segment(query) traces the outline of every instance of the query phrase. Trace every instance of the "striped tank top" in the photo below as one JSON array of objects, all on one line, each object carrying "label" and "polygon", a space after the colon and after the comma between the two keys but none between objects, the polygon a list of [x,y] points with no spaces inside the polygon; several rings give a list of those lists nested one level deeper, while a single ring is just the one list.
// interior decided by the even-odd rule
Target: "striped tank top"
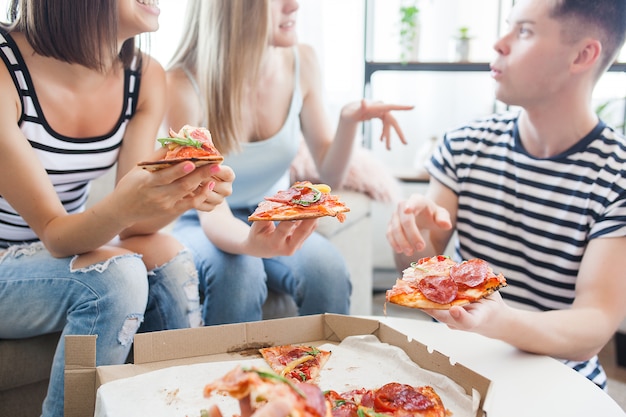
[{"label": "striped tank top", "polygon": [[[0,56],[9,71],[21,100],[22,112],[18,123],[21,130],[46,170],[60,200],[69,214],[83,211],[89,192],[90,182],[106,173],[116,163],[127,124],[135,112],[140,82],[139,65],[135,64],[133,68],[125,70],[124,93],[124,105],[118,120],[111,132],[102,136],[86,138],[72,138],[58,134],[48,124],[38,101],[31,77],[17,46],[6,30],[0,29]],[[15,244],[37,241],[38,237],[19,214],[0,195],[0,249]]]},{"label": "striped tank top", "polygon": [[[582,258],[588,243],[592,239],[626,236],[626,178],[623,174],[626,163],[626,142],[622,136],[601,122],[586,136],[565,152],[550,158],[536,158],[526,152],[521,144],[517,127],[517,113],[511,112],[482,119],[448,133],[433,155],[428,169],[431,176],[453,191],[458,197],[457,240],[455,244],[455,256],[459,259],[482,258],[489,262],[495,271],[502,272],[509,285],[500,292],[509,305],[529,310],[542,311],[570,308],[575,298],[576,281]],[[564,361],[603,388],[606,383],[606,376],[596,357],[587,362]]]}]

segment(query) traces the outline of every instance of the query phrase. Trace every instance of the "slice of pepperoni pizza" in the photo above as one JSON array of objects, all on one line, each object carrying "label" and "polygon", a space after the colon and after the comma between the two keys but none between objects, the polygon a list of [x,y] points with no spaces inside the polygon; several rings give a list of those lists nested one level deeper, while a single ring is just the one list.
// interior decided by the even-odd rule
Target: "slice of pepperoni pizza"
[{"label": "slice of pepperoni pizza", "polygon": [[403,277],[397,280],[393,287],[386,292],[386,301],[403,306],[422,309],[448,309],[456,305],[463,305],[478,301],[507,285],[504,277],[501,273],[496,275],[486,261],[476,258],[465,261],[458,264],[446,256],[439,255],[431,258],[422,258],[403,271]]},{"label": "slice of pepperoni pizza", "polygon": [[323,393],[330,404],[333,417],[380,417],[384,416],[403,417],[409,416],[420,417],[446,417],[450,415],[436,391],[430,386],[415,386],[394,382],[390,382],[377,389],[358,389],[341,393],[330,390]]},{"label": "slice of pepperoni pizza", "polygon": [[339,197],[330,193],[331,189],[327,184],[313,184],[307,180],[294,183],[288,190],[283,190],[270,197],[265,197],[264,201],[260,202],[257,208],[248,218],[249,221],[283,221],[309,219],[330,216],[335,217],[342,223],[345,219],[345,212],[351,211],[345,204],[339,200]]},{"label": "slice of pepperoni pizza", "polygon": [[299,382],[317,383],[318,378],[321,370],[331,356],[331,352],[307,345],[297,345],[290,344],[286,345],[276,346],[258,349],[260,353],[272,370],[281,376]]},{"label": "slice of pepperoni pizza", "polygon": [[[252,368],[246,369],[238,366],[220,378],[205,385],[204,390],[204,397],[210,397],[214,395],[228,396],[245,402],[253,412],[259,411],[259,415],[264,411],[264,415],[272,415],[267,411],[275,401],[281,401],[289,406],[289,416],[296,417],[332,417],[330,411],[330,405],[319,387],[315,385],[292,381],[271,372]],[[211,410],[202,410],[200,415],[223,415],[217,405],[213,405]]]},{"label": "slice of pepperoni pizza", "polygon": [[150,172],[162,169],[184,161],[192,161],[197,166],[209,164],[220,164],[224,159],[220,152],[214,146],[210,132],[205,128],[186,125],[181,128],[179,132],[175,132],[170,128],[168,138],[163,138],[157,139],[160,144],[167,149],[167,153],[163,159],[156,161],[145,161],[137,164]]}]

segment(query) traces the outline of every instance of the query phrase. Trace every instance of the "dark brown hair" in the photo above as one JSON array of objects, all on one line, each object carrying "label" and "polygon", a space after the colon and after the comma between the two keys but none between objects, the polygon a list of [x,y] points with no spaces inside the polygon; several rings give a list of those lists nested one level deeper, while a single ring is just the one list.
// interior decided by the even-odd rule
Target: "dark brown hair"
[{"label": "dark brown hair", "polygon": [[590,34],[597,36],[602,45],[601,69],[606,70],[613,62],[623,46],[626,36],[626,0],[554,0],[551,15],[555,19],[565,23],[564,35],[567,39],[575,41]]},{"label": "dark brown hair", "polygon": [[37,54],[74,64],[78,64],[96,70],[102,70],[106,63],[116,56],[120,59],[125,68],[129,67],[137,52],[134,39],[130,39],[124,42],[118,57],[117,32],[118,13],[116,0],[11,0],[9,7],[9,30],[22,32]]}]

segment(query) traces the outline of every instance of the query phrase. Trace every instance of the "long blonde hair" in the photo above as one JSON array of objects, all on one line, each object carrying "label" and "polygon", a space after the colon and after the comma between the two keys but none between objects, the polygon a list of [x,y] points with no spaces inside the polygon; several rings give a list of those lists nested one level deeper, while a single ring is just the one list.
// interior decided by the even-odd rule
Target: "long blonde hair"
[{"label": "long blonde hair", "polygon": [[263,54],[268,45],[270,33],[270,0],[189,0],[184,25],[184,33],[170,63],[169,68],[183,68],[194,75],[200,90],[200,97],[205,107],[205,120],[216,146],[222,153],[226,154],[239,149],[239,139],[242,135],[244,98],[245,86],[257,78]]}]

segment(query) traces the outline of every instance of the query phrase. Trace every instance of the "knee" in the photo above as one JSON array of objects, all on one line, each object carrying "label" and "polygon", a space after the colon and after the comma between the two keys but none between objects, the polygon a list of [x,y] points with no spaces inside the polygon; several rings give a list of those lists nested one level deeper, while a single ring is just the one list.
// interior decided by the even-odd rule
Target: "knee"
[{"label": "knee", "polygon": [[144,263],[148,269],[152,269],[171,261],[180,252],[185,248],[173,235],[165,233],[156,233],[148,235],[135,236],[122,240],[119,246],[131,252],[141,254],[143,258]]},{"label": "knee", "polygon": [[133,252],[121,247],[111,246],[103,246],[95,250],[76,256],[72,262],[72,268],[75,269],[89,268],[91,266],[97,268],[97,264],[105,264],[113,258],[132,254]]},{"label": "knee", "polygon": [[237,255],[226,255],[221,261],[211,264],[200,273],[201,288],[202,286],[206,292],[211,292],[215,294],[225,293],[234,294],[238,297],[253,293],[257,294],[265,291],[267,278],[262,259],[253,257]]},{"label": "knee", "polygon": [[149,287],[147,270],[140,256],[133,254],[127,254],[110,258],[100,263],[90,265],[82,270],[84,272],[90,272],[94,271],[98,273],[98,282],[101,302],[107,307],[116,306],[113,308],[132,314],[143,315],[147,304]]}]

